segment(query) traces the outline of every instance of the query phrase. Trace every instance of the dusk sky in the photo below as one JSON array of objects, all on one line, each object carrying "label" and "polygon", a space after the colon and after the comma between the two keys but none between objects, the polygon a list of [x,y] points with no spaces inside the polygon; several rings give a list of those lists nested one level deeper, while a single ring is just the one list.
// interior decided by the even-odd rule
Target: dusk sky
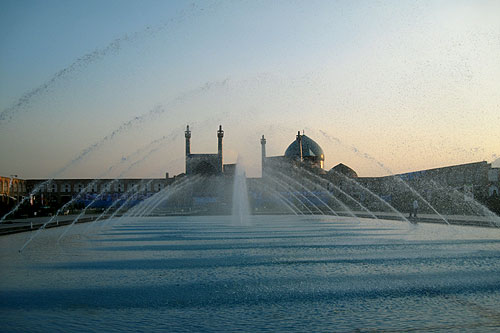
[{"label": "dusk sky", "polygon": [[266,135],[268,155],[282,155],[299,129],[320,144],[326,153],[325,169],[344,162],[362,176],[378,176],[485,160],[491,162],[500,158],[500,1],[189,1],[2,0],[0,8],[0,176],[15,174],[22,178],[121,176],[126,177],[161,177],[184,172],[184,129],[187,123],[192,127],[192,153],[217,152],[217,125],[223,124],[225,163],[235,163],[239,154],[246,164],[248,176],[260,176],[260,136]]}]

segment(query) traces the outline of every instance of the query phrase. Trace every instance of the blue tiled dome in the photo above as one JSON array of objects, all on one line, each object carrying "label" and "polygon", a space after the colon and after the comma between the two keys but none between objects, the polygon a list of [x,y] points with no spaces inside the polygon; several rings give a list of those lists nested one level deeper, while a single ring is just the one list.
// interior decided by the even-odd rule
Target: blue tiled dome
[{"label": "blue tiled dome", "polygon": [[[302,154],[304,158],[310,157],[314,157],[318,158],[322,161],[324,161],[324,153],[321,147],[313,140],[306,135],[302,135]],[[297,140],[294,140],[288,147],[285,152],[285,157],[292,158],[300,158],[300,154],[299,145]]]}]

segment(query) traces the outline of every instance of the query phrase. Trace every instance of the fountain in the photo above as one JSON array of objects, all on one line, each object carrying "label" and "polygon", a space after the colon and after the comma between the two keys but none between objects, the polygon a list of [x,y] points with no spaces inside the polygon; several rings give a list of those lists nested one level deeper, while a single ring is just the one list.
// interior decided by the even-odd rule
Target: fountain
[{"label": "fountain", "polygon": [[250,210],[248,194],[246,179],[246,176],[241,157],[238,157],[238,159],[235,170],[234,179],[233,193],[232,206],[232,216],[235,223],[241,225],[250,225]]},{"label": "fountain", "polygon": [[[450,309],[438,323],[433,316],[426,316],[422,329],[471,327],[478,316],[475,310],[490,311],[487,304],[494,303],[500,287],[498,261],[500,229],[469,227],[451,228],[447,225],[420,223],[415,226],[394,206],[369,188],[370,184],[334,170],[329,174],[322,173],[299,160],[284,160],[274,164],[268,161],[262,178],[247,180],[243,160],[239,156],[233,172],[219,173],[208,162],[221,163],[221,148],[218,155],[190,155],[193,173],[185,175],[136,204],[130,204],[153,180],[128,189],[86,226],[76,223],[106,190],[121,179],[112,179],[62,232],[43,226],[25,238],[14,235],[0,238],[0,258],[11,261],[8,274],[0,281],[0,317],[11,330],[33,330],[34,320],[15,321],[15,313],[28,309],[43,327],[52,328],[51,320],[39,315],[39,311],[58,310],[57,324],[75,328],[74,314],[88,323],[88,312],[68,309],[74,302],[89,308],[101,308],[116,315],[122,309],[142,309],[154,314],[148,322],[148,329],[159,329],[158,312],[169,318],[171,330],[179,329],[183,310],[226,318],[224,328],[239,329],[247,319],[241,316],[240,310],[255,306],[264,308],[260,313],[278,315],[280,307],[293,310],[288,322],[300,328],[300,315],[314,316],[309,308],[325,308],[327,304],[342,308],[365,309],[361,318],[356,311],[335,317],[337,327],[351,327],[353,321],[362,322],[359,327],[368,328],[370,321],[364,316],[378,316],[379,312],[367,312],[365,308],[393,307],[395,315],[389,314],[390,320],[379,320],[379,327],[389,330],[402,330],[415,324],[414,317],[402,317],[401,313],[423,312],[446,305]],[[79,200],[96,181],[90,183],[59,209],[58,213]],[[26,262],[38,263],[38,275],[25,275]],[[132,322],[136,314],[133,310],[119,322],[129,327],[138,327]],[[139,164],[154,152],[156,147],[124,169],[121,175]],[[104,324],[95,324],[95,328],[106,330],[117,324],[114,316]],[[207,323],[206,317],[189,318],[194,327]],[[20,291],[15,288],[21,275],[27,288]],[[23,243],[21,255],[12,253],[11,248]],[[93,283],[96,272],[108,283]],[[53,275],[60,277],[62,285],[53,286]],[[326,322],[318,318],[318,328],[325,329]],[[251,327],[263,329],[270,328],[257,322]],[[228,202],[232,203],[230,213],[223,207]],[[490,327],[491,322],[486,321],[477,327]],[[211,328],[218,330],[224,327],[211,323]],[[409,187],[396,180],[396,186]],[[274,325],[280,325],[274,319],[268,319]],[[437,214],[434,222],[443,220]],[[418,222],[431,222],[422,217]]]},{"label": "fountain", "polygon": [[[290,8],[279,4],[217,2],[204,4],[165,3],[159,21],[148,18],[152,10],[142,5],[140,21],[116,19],[130,27],[130,32],[113,31],[113,38],[105,37],[79,56],[59,63],[57,51],[51,52],[51,62],[60,66],[44,79],[26,72],[9,81],[0,112],[1,141],[10,149],[2,149],[2,160],[15,165],[27,142],[38,143],[25,150],[34,159],[20,164],[41,167],[26,182],[25,196],[0,214],[0,231],[21,232],[0,236],[0,320],[4,331],[308,331],[485,331],[499,329],[500,281],[500,220],[493,208],[484,206],[487,186],[500,185],[487,161],[395,175],[381,160],[378,149],[394,149],[393,156],[400,156],[409,141],[422,140],[422,146],[431,147],[422,137],[446,135],[444,123],[429,105],[453,115],[452,127],[476,133],[478,128],[490,131],[488,140],[466,144],[487,147],[484,154],[449,158],[448,163],[463,163],[490,155],[494,147],[493,104],[475,98],[481,94],[476,85],[489,93],[493,76],[481,81],[482,73],[495,73],[495,56],[480,54],[474,62],[467,58],[478,50],[499,48],[488,33],[489,21],[476,31],[462,10],[434,10],[441,15],[462,14],[459,21],[475,42],[471,54],[450,20],[439,20],[454,39],[449,45],[447,35],[437,36],[444,50],[418,27],[435,28],[435,15],[383,8],[362,5],[323,2]],[[484,122],[466,129],[454,112],[469,105],[479,106]],[[376,177],[361,169],[360,163],[371,163],[385,175]],[[419,203],[418,217],[408,218],[408,204],[415,200]],[[351,135],[378,142],[345,144],[343,140]],[[420,50],[414,59],[398,47],[411,40],[411,51]],[[34,26],[9,27],[16,39]],[[9,89],[23,83],[34,87],[21,94]],[[329,170],[324,163],[351,162],[360,174],[341,163]],[[431,58],[444,53],[459,58],[459,62]],[[466,149],[460,139],[443,150]],[[337,145],[324,151],[313,138]],[[391,162],[391,169],[413,170],[403,163]],[[66,42],[61,54],[70,55],[76,49]],[[379,31],[380,22],[389,22],[390,34]],[[408,119],[412,120],[411,135],[402,134]],[[129,3],[112,15],[121,15],[136,4]],[[402,30],[389,16],[405,18]],[[6,38],[7,59],[14,49]],[[421,136],[417,132],[435,126],[434,131]],[[267,43],[265,49],[254,48],[255,41]],[[484,62],[492,69],[473,71]],[[443,152],[439,150],[423,157],[423,161]],[[351,160],[339,153],[342,149],[353,155]],[[385,36],[374,44],[370,35]],[[22,216],[41,211],[48,216]],[[450,86],[451,98],[440,91]],[[434,47],[428,51],[417,38]],[[425,124],[432,113],[436,124]],[[178,142],[184,130],[185,147]],[[423,162],[414,169],[433,166]],[[265,155],[279,149],[280,156]],[[473,75],[459,76],[469,68]],[[430,82],[441,74],[444,81]],[[385,20],[371,22],[373,15]],[[361,57],[368,48],[371,56]]]}]

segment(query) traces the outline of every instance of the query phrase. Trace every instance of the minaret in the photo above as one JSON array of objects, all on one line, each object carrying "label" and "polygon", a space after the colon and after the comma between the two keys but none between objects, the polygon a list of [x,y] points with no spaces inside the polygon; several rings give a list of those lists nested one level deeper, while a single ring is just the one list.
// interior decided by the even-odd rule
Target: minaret
[{"label": "minaret", "polygon": [[260,141],[261,143],[261,161],[262,177],[264,177],[264,170],[266,155],[266,149],[265,144],[266,146],[266,140],[263,134],[262,137]]},{"label": "minaret", "polygon": [[298,133],[296,137],[297,142],[298,141],[300,156],[299,154],[300,158],[301,163],[303,160],[303,156],[302,141],[302,137],[300,133],[300,131],[298,131]]},{"label": "minaret", "polygon": [[222,142],[224,134],[224,132],[222,129],[222,125],[220,125],[219,128],[218,132],[217,130],[218,144],[218,161],[219,173],[223,173],[223,147]]},{"label": "minaret", "polygon": [[189,125],[187,125],[185,133],[185,144],[186,162],[186,166],[185,170],[186,174],[190,173],[190,170],[188,170],[188,158],[190,155],[190,146],[191,132],[189,128]]}]

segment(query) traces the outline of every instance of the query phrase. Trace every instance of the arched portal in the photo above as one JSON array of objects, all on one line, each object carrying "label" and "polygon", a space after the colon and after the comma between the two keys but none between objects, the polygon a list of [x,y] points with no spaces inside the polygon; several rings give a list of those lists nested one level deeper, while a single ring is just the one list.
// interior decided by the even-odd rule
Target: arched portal
[{"label": "arched portal", "polygon": [[197,174],[209,175],[213,175],[217,173],[217,168],[213,165],[205,161],[200,161],[202,162],[198,163],[194,169],[194,173]]}]

